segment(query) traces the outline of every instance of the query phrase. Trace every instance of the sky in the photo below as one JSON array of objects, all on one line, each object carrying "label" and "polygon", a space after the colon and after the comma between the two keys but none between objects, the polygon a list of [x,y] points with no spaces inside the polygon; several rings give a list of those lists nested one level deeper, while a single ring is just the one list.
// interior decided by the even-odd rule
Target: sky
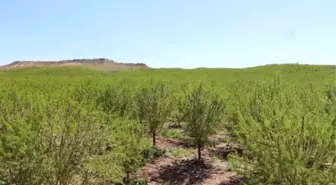
[{"label": "sky", "polygon": [[0,66],[18,60],[59,60],[83,58],[107,58],[120,62],[134,62],[145,63],[151,67],[179,67],[184,68],[211,67],[215,68],[219,67],[240,68],[279,63],[324,64],[336,64],[336,0],[330,0],[195,0],[29,0],[0,0]]}]

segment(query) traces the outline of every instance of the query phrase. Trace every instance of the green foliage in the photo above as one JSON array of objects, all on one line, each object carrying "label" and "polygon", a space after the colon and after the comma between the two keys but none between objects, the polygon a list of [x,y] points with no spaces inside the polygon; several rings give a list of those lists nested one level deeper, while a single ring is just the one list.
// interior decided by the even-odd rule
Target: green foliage
[{"label": "green foliage", "polygon": [[145,163],[149,162],[153,162],[153,160],[164,155],[166,152],[166,150],[162,150],[152,146],[153,147],[147,148],[146,149],[142,151],[143,161]]},{"label": "green foliage", "polygon": [[331,86],[329,86],[329,87],[326,91],[326,101],[327,101],[325,109],[326,112],[331,115],[335,113],[336,111],[336,85],[335,87]]},{"label": "green foliage", "polygon": [[142,157],[142,153],[150,148],[150,144],[147,139],[143,135],[143,129],[141,124],[137,122],[123,119],[114,120],[113,125],[115,131],[114,133],[115,137],[115,141],[113,144],[118,147],[121,153],[124,154],[124,158],[122,160],[122,165],[123,169],[126,174],[127,181],[129,181],[129,174],[136,171],[143,163]]},{"label": "green foliage", "polygon": [[[77,101],[64,97],[60,99],[56,97],[60,94],[53,94],[53,98],[43,98],[42,95],[35,92],[35,97],[14,92],[8,92],[9,97],[5,94],[1,94],[0,105],[0,178],[11,184],[58,184],[65,185],[80,181],[84,184],[91,184],[111,182],[121,182],[125,176],[139,168],[142,163],[142,152],[148,145],[145,138],[142,137],[143,129],[139,123],[130,121],[125,119],[118,119],[112,118],[98,109],[94,101],[89,100]],[[106,143],[111,143],[114,147],[110,150],[106,152]],[[37,102],[32,99],[37,97],[40,98]]]},{"label": "green foliage", "polygon": [[186,98],[181,101],[184,101],[184,118],[187,123],[186,128],[186,132],[192,139],[193,137],[193,142],[198,149],[198,158],[201,159],[201,150],[209,141],[209,136],[215,133],[215,130],[222,119],[223,114],[225,105],[219,94],[212,90],[212,88],[207,87],[202,83],[198,85],[188,93]]},{"label": "green foliage", "polygon": [[144,84],[139,88],[136,96],[137,100],[138,113],[141,123],[146,124],[149,131],[152,135],[153,145],[154,147],[156,144],[156,137],[157,131],[161,128],[163,124],[168,118],[171,114],[171,91],[166,82],[162,81],[158,81],[153,79],[152,78],[148,84]]},{"label": "green foliage", "polygon": [[133,118],[137,115],[135,107],[136,106],[134,88],[135,88],[135,84],[130,82],[122,81],[119,82],[111,85],[110,85],[102,92],[97,100],[98,104],[102,105],[104,111],[110,114],[112,114],[118,117]]},{"label": "green foliage", "polygon": [[179,139],[183,139],[184,137],[184,135],[183,130],[179,129],[168,129],[164,134],[165,137],[170,138]]},{"label": "green foliage", "polygon": [[[1,104],[7,107],[1,106],[1,127],[0,158],[2,162],[0,168],[7,170],[1,171],[1,177],[11,184],[54,184],[58,183],[63,185],[70,184],[74,177],[80,175],[86,170],[85,165],[90,158],[94,158],[101,152],[103,147],[112,134],[110,129],[104,123],[104,114],[91,108],[90,102],[74,102],[70,100],[61,100],[50,102],[42,101],[35,103],[31,101],[28,97],[21,97],[18,95],[6,99],[2,99]],[[113,171],[111,176],[117,173]],[[112,159],[110,164],[114,164]],[[115,177],[116,180],[121,177]]]},{"label": "green foliage", "polygon": [[[52,184],[65,185],[116,184],[121,183],[145,163],[166,155],[184,156],[189,154],[189,150],[180,149],[162,150],[150,146],[150,141],[143,133],[151,133],[155,145],[155,137],[166,122],[173,122],[191,138],[198,148],[206,146],[210,135],[221,128],[217,124],[224,122],[233,141],[237,139],[244,150],[244,155],[233,160],[233,169],[251,180],[246,183],[265,184],[333,184],[332,177],[335,164],[335,142],[336,109],[335,66],[290,65],[263,66],[245,69],[195,69],[191,70],[173,69],[154,69],[138,70],[134,73],[124,72],[102,72],[73,67],[41,68],[31,68],[0,71],[0,184],[24,184],[39,185]],[[169,130],[166,136],[181,139],[183,131]],[[282,74],[282,81],[272,79],[274,74]],[[127,183],[147,184],[147,181],[135,181]],[[222,119],[223,115],[228,116],[230,123]],[[202,85],[194,82],[202,79]]]},{"label": "green foliage", "polygon": [[148,185],[148,181],[144,179],[139,179],[141,180],[133,181],[127,184],[128,185]]},{"label": "green foliage", "polygon": [[186,157],[195,156],[193,155],[194,153],[194,149],[182,148],[174,147],[176,148],[171,148],[166,151],[165,155],[170,156],[179,157],[177,158],[182,158]]},{"label": "green foliage", "polygon": [[236,135],[243,146],[245,151],[243,157],[233,157],[233,163],[242,175],[249,177],[249,184],[286,184],[290,185],[299,184],[330,184],[334,182],[336,152],[335,151],[335,130],[334,115],[327,114],[324,109],[326,103],[317,89],[311,86],[298,88],[287,84],[282,84],[280,79],[276,78],[274,82],[269,84],[257,83],[253,83],[247,86],[251,94],[237,94],[234,100],[236,103],[236,109],[234,123],[234,130]]}]

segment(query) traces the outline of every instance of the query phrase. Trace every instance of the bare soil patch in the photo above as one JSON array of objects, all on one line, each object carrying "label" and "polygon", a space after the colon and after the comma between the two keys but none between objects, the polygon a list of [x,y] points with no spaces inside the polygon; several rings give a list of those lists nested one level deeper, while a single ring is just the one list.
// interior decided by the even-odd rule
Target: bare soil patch
[{"label": "bare soil patch", "polygon": [[[195,155],[186,156],[182,158],[175,157],[171,156],[167,156],[161,157],[156,159],[151,163],[146,164],[141,170],[141,175],[147,178],[150,185],[235,185],[242,184],[239,180],[235,178],[235,173],[229,170],[227,161],[223,160],[213,160],[213,158],[216,154],[214,148],[205,148],[202,152],[202,160],[198,161],[195,157],[196,157],[196,148],[195,151]],[[157,137],[157,147],[163,149],[169,149],[179,147],[184,148],[188,148],[192,147],[185,142],[175,139]]]},{"label": "bare soil patch", "polygon": [[183,141],[176,139],[169,138],[157,137],[156,146],[161,149],[165,149],[174,147],[191,148],[192,148],[192,145],[191,145],[185,141]]}]

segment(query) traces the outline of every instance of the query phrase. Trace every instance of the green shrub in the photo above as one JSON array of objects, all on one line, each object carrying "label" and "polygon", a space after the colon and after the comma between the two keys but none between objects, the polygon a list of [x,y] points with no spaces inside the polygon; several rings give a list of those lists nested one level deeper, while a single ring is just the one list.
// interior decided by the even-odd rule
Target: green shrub
[{"label": "green shrub", "polygon": [[172,156],[180,158],[194,156],[194,149],[190,148],[192,149],[179,148],[175,147],[176,148],[171,148],[167,149],[166,153],[164,154],[168,156]]},{"label": "green shrub", "polygon": [[[40,101],[32,101],[31,97],[23,94],[11,93],[10,97],[0,95],[0,179],[11,184],[30,184],[34,185],[51,184],[58,184],[63,185],[74,184],[96,184],[110,182],[121,182],[125,175],[137,169],[141,160],[142,142],[142,129],[138,124],[125,120],[111,118],[102,111],[96,108],[95,104],[89,100],[85,100],[78,102],[68,98],[57,99],[58,92],[53,99],[47,100],[37,93],[34,98]],[[108,151],[106,151],[106,143],[110,143],[114,146]]]},{"label": "green shrub", "polygon": [[153,147],[156,145],[156,137],[158,130],[162,128],[164,122],[168,120],[168,119],[171,114],[172,109],[171,104],[171,90],[166,82],[157,80],[151,79],[148,84],[143,84],[138,90],[136,94],[137,108],[137,112],[139,116],[141,122],[147,126],[149,132],[152,136]]},{"label": "green shrub", "polygon": [[183,139],[184,137],[184,135],[183,130],[179,129],[168,129],[164,134],[164,136],[168,138],[179,139]]},{"label": "green shrub", "polygon": [[143,161],[144,163],[151,162],[155,159],[159,157],[162,157],[166,152],[166,150],[162,150],[152,146],[153,147],[147,148],[146,149],[142,151]]},{"label": "green shrub", "polygon": [[252,90],[249,95],[239,94],[235,97],[236,105],[236,109],[234,122],[235,124],[234,131],[239,140],[244,147],[244,155],[241,157],[232,156],[231,161],[241,175],[249,177],[249,184],[285,184],[283,185],[333,184],[335,175],[335,159],[336,155],[335,146],[335,124],[334,115],[327,114],[324,110],[326,103],[321,92],[312,86],[300,89],[283,83],[277,78],[272,84],[252,83],[249,89]]},{"label": "green shrub", "polygon": [[109,85],[99,93],[97,100],[97,103],[102,106],[103,110],[108,113],[116,116],[117,117],[132,118],[136,118],[136,111],[135,106],[136,108],[135,93],[135,84],[131,82],[129,82],[125,83],[125,81],[121,81],[121,82]]},{"label": "green shrub", "polygon": [[143,129],[141,124],[135,121],[128,120],[124,119],[113,120],[113,127],[115,140],[113,143],[119,151],[121,153],[124,155],[123,158],[120,158],[123,169],[126,175],[126,182],[130,182],[129,176],[132,172],[136,172],[143,164],[142,153],[150,148],[150,143],[147,138],[143,137]]},{"label": "green shrub", "polygon": [[144,179],[139,179],[141,180],[137,180],[129,183],[126,185],[148,185],[148,180]]},{"label": "green shrub", "polygon": [[222,120],[222,118],[224,111],[225,105],[219,93],[216,91],[215,86],[209,87],[202,83],[199,84],[188,93],[187,92],[186,97],[181,100],[184,109],[184,113],[183,118],[185,119],[186,125],[185,131],[192,140],[193,144],[197,147],[198,151],[198,159],[201,160],[201,150],[205,145],[209,143],[209,136],[215,133],[216,129]]}]

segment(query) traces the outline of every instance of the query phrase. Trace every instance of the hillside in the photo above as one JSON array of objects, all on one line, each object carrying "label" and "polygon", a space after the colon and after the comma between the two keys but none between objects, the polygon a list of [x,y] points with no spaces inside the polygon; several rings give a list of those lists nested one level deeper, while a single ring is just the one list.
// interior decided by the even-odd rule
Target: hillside
[{"label": "hillside", "polygon": [[141,63],[123,63],[115,62],[115,61],[104,58],[99,58],[95,59],[75,59],[71,60],[51,61],[15,61],[7,65],[1,66],[0,65],[0,69],[15,69],[19,68],[40,67],[53,67],[72,66],[85,67],[93,69],[111,71],[116,71],[128,69],[133,68],[147,68],[149,67],[145,64]]},{"label": "hillside", "polygon": [[[128,79],[145,80],[151,78],[158,78],[170,81],[188,81],[209,80],[221,83],[229,88],[230,86],[242,81],[253,81],[262,79],[268,81],[272,81],[275,75],[280,76],[286,81],[296,84],[311,84],[311,83],[319,85],[331,84],[335,84],[336,66],[318,65],[284,64],[276,65],[269,65],[246,68],[239,69],[219,68],[176,69],[171,69],[167,68],[163,69],[150,68],[143,64],[142,70],[137,70],[133,73],[128,72],[130,67],[131,66],[135,66],[138,64],[124,64],[111,62],[107,64],[106,60],[99,64],[88,63],[89,60],[85,60],[86,63],[79,61],[77,63],[73,62],[59,62],[57,65],[53,64],[41,65],[44,62],[38,62],[39,66],[23,67],[14,67],[15,65],[23,64],[24,62],[15,63],[15,62],[7,66],[14,65],[11,67],[7,67],[8,70],[0,70],[0,78],[4,81],[6,80],[27,78],[32,79],[36,78],[38,81],[42,81],[41,77],[47,81],[52,80],[63,81],[62,78],[67,82],[69,77],[71,77],[72,81],[80,80],[96,80],[96,78],[100,78],[107,82],[111,81],[112,83],[116,79]],[[50,66],[61,66],[59,67],[48,67]],[[115,71],[120,71],[117,73],[113,72]]]}]

